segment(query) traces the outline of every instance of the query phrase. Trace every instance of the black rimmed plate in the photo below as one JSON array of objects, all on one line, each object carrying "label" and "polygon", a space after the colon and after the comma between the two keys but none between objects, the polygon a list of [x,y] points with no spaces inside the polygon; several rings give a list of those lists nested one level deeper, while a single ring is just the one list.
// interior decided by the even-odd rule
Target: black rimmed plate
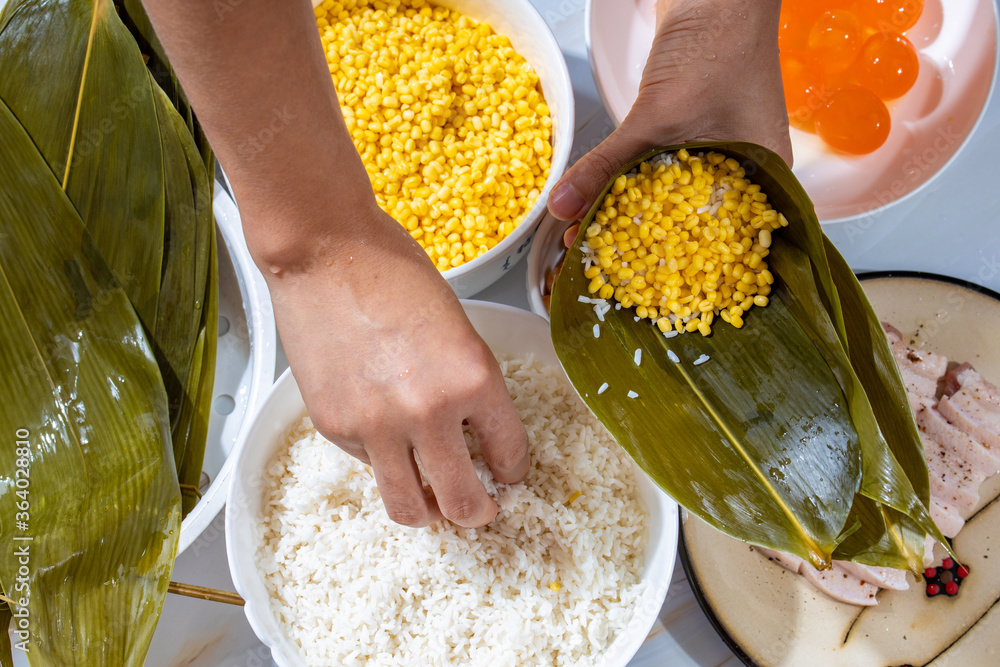
[{"label": "black rimmed plate", "polygon": [[[880,591],[876,607],[863,608],[836,602],[740,541],[729,538],[687,514],[681,519],[681,559],[699,603],[721,636],[745,664],[760,667],[807,667],[1000,666],[1000,475],[996,475],[983,485],[977,510],[953,542],[957,555],[972,570],[956,597],[926,597],[923,584],[909,576],[909,591]],[[948,356],[949,362],[970,362],[988,380],[1000,384],[1000,294],[961,280],[931,274],[910,272],[879,272],[858,276],[878,316],[896,326],[911,344]]]}]

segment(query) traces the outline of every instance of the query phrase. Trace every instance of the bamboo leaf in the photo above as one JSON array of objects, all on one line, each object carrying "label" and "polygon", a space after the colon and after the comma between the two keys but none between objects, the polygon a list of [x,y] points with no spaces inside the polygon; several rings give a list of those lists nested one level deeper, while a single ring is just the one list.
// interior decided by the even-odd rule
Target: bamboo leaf
[{"label": "bamboo leaf", "polygon": [[11,0],[5,8],[0,37],[0,62],[4,63],[0,95],[31,137],[79,213],[96,244],[149,331],[154,329],[163,254],[164,180],[153,89],[134,40],[122,24],[111,0]]},{"label": "bamboo leaf", "polygon": [[148,67],[158,85],[163,89],[182,118],[189,132],[193,137],[210,180],[214,181],[215,158],[204,132],[171,67],[161,43],[156,35],[140,0],[125,0],[121,4],[123,22],[135,38],[143,54],[149,58]]},{"label": "bamboo leaf", "polygon": [[[178,476],[180,483],[197,489],[200,482],[212,406],[217,350],[219,311],[218,282],[218,258],[217,237],[213,234],[211,238],[210,259],[211,264],[210,281],[206,289],[202,326],[194,362],[199,370],[197,376],[193,375],[185,392],[192,397],[191,405],[193,409],[186,423],[187,436],[183,459],[178,467]],[[184,514],[188,513],[197,503],[199,499],[195,493],[182,489]]]},{"label": "bamboo leaf", "polygon": [[0,602],[0,667],[13,667],[13,662],[12,647],[9,633],[7,631],[11,624],[12,618],[12,612],[7,602]]},{"label": "bamboo leaf", "polygon": [[[0,105],[0,130],[6,153],[0,169],[0,311],[0,364],[19,381],[4,384],[0,398],[0,427],[27,443],[28,456],[16,458],[14,447],[0,448],[0,504],[4,509],[0,541],[10,546],[16,537],[28,537],[30,575],[31,665],[75,666],[141,665],[165,596],[179,532],[180,502],[171,451],[166,395],[153,355],[138,317],[88,235],[77,212],[26,132],[4,103]],[[16,499],[15,470],[28,464],[30,518],[18,525],[10,518]],[[13,548],[0,553],[0,578],[8,591],[20,564]]]},{"label": "bamboo leaf", "polygon": [[165,220],[168,233],[166,265],[158,312],[155,340],[162,355],[161,368],[167,367],[164,376],[172,402],[171,413],[174,456],[183,496],[185,515],[197,502],[197,494],[182,487],[199,488],[207,436],[214,380],[218,322],[218,304],[216,235],[212,210],[212,182],[205,170],[199,151],[182,118],[170,104],[166,94],[159,91],[157,97],[164,147],[167,202]]},{"label": "bamboo leaf", "polygon": [[[768,307],[748,313],[741,331],[720,323],[709,338],[691,334],[665,340],[648,322],[636,323],[629,310],[610,311],[597,339],[590,331],[598,319],[590,306],[577,300],[587,292],[580,249],[583,233],[598,209],[591,210],[553,290],[551,323],[556,351],[579,393],[640,466],[680,503],[718,529],[740,539],[800,555],[822,568],[835,552],[837,557],[920,569],[916,555],[926,533],[941,537],[926,511],[927,472],[913,457],[923,458],[902,387],[883,334],[855,279],[838,254],[829,265],[826,253],[836,254],[823,236],[810,201],[784,162],[762,147],[739,143],[710,142],[684,146],[690,150],[717,150],[735,158],[792,224],[776,233],[768,261],[776,280]],[[626,166],[622,173],[666,149],[657,149]],[[632,358],[637,347],[643,350],[641,367]],[[705,354],[711,361],[696,367],[691,362]],[[596,389],[606,381],[610,387],[599,396]],[[628,400],[628,389],[639,395]]]},{"label": "bamboo leaf", "polygon": [[[795,553],[822,567],[829,562],[851,506],[842,499],[852,498],[861,483],[860,455],[844,397],[827,363],[780,299],[774,299],[763,317],[748,317],[742,330],[717,325],[711,338],[683,336],[667,340],[649,323],[637,324],[628,310],[610,311],[597,339],[591,331],[598,322],[593,310],[576,299],[587,292],[579,240],[568,253],[565,268],[554,286],[551,319],[555,348],[565,369],[584,400],[638,464],[676,500],[716,528],[744,540]],[[624,168],[623,174],[650,157],[648,153]],[[632,361],[636,349],[643,349],[641,366]],[[696,367],[693,362],[705,353],[712,359]],[[600,396],[596,391],[606,381],[610,387]],[[580,228],[585,229],[595,210]],[[628,390],[639,394],[629,399]],[[670,360],[670,351],[680,362]]]}]

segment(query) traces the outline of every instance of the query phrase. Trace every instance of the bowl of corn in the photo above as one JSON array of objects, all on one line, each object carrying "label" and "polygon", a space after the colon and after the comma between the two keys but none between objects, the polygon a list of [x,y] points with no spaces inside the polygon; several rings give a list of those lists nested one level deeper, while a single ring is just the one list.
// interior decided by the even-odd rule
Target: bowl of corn
[{"label": "bowl of corn", "polygon": [[566,167],[572,143],[574,119],[572,87],[564,57],[548,26],[528,0],[314,0],[317,26],[350,135],[368,172],[378,204],[417,240],[460,297],[473,295],[501,277],[528,252],[534,231],[545,212],[548,194]]}]

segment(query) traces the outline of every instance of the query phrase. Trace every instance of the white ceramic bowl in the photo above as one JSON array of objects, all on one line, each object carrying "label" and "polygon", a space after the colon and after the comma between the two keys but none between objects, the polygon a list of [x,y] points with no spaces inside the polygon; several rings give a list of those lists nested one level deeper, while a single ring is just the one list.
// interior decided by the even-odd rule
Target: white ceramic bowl
[{"label": "white ceramic bowl", "polygon": [[[254,419],[236,460],[226,511],[226,540],[229,562],[235,587],[246,601],[245,612],[251,626],[261,641],[271,649],[273,658],[280,667],[297,667],[303,664],[293,641],[283,635],[270,607],[269,597],[256,558],[262,512],[262,472],[283,443],[288,430],[306,411],[294,377],[287,371],[277,382]],[[649,584],[626,631],[616,639],[604,656],[601,667],[618,667],[626,665],[645,639],[658,614],[671,578],[677,539],[677,505],[637,470],[640,496],[650,513],[649,539],[642,578]],[[533,354],[541,361],[558,367],[558,360],[552,346],[546,321],[526,311],[486,302],[466,301],[462,303],[475,328],[495,352],[520,355]]]},{"label": "white ceramic bowl", "polygon": [[[921,191],[956,158],[970,140],[994,91],[1000,54],[997,44],[998,22],[995,0],[927,0],[919,23],[905,33],[919,51],[921,72],[915,85],[905,96],[890,103],[893,127],[884,146],[866,156],[841,156],[826,148],[817,136],[792,128],[791,132],[796,174],[815,205],[819,220],[825,224],[855,220],[899,203]],[[588,0],[585,24],[591,68],[603,103],[613,123],[620,124],[634,101],[654,33],[655,0]]]},{"label": "white ceramic bowl", "polygon": [[542,298],[547,273],[555,268],[563,256],[566,249],[563,243],[563,234],[572,223],[559,220],[551,216],[546,216],[541,222],[535,235],[535,239],[527,258],[528,264],[526,274],[529,306],[532,312],[549,320],[549,313]]},{"label": "white ceramic bowl", "polygon": [[[538,74],[545,99],[553,118],[553,150],[549,175],[539,198],[511,234],[484,255],[453,269],[442,272],[445,278],[460,298],[472,296],[499,279],[528,253],[535,229],[545,213],[549,193],[566,168],[573,142],[575,117],[572,85],[564,56],[548,25],[529,0],[434,0],[436,4],[455,10],[479,21],[488,23],[496,32],[509,38],[515,51],[526,59]],[[314,7],[322,0],[313,0]]]},{"label": "white ceramic bowl", "polygon": [[559,45],[543,18],[528,0],[437,0],[439,4],[490,24],[495,31],[508,37],[516,51],[525,58],[538,74],[545,99],[553,118],[553,150],[550,172],[541,194],[531,209],[511,234],[484,255],[458,267],[445,271],[443,275],[460,298],[472,296],[500,278],[525,256],[531,245],[535,229],[545,213],[549,193],[566,168],[573,142],[574,120],[574,96],[567,66]]}]

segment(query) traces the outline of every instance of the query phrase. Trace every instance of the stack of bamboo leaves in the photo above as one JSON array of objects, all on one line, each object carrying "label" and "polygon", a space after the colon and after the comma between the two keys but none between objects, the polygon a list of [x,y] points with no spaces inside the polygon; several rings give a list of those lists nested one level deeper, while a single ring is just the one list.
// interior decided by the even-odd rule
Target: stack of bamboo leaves
[{"label": "stack of bamboo leaves", "polygon": [[[849,266],[822,233],[811,202],[785,163],[769,150],[748,143],[686,144],[688,152],[714,150],[737,159],[790,224],[774,235],[768,261],[775,280],[768,307],[748,312],[742,330],[719,323],[708,338],[694,333],[666,339],[648,320],[637,322],[631,309],[608,310],[597,338],[592,332],[598,321],[593,307],[578,298],[588,293],[581,246],[599,205],[590,212],[554,286],[551,313],[552,336],[559,358],[579,394],[641,468],[681,505],[716,528],[736,538],[803,557],[820,569],[837,559],[921,572],[925,535],[944,540],[929,516],[928,474],[919,436],[896,365],[878,320]],[[645,160],[676,147],[653,151],[628,164],[620,173],[628,173]],[[618,391],[597,391],[606,383]],[[640,365],[635,350],[643,349]]]},{"label": "stack of bamboo leaves", "polygon": [[[214,159],[137,0],[127,0],[118,8],[106,0],[9,0],[0,15],[0,353],[5,380],[0,391],[0,544],[1,623],[14,614],[15,641],[27,648],[31,665],[137,665],[143,662],[165,596],[176,549],[181,515],[196,503],[214,379],[218,313],[215,228],[212,213]],[[10,646],[0,648],[0,663],[9,664]]]}]

